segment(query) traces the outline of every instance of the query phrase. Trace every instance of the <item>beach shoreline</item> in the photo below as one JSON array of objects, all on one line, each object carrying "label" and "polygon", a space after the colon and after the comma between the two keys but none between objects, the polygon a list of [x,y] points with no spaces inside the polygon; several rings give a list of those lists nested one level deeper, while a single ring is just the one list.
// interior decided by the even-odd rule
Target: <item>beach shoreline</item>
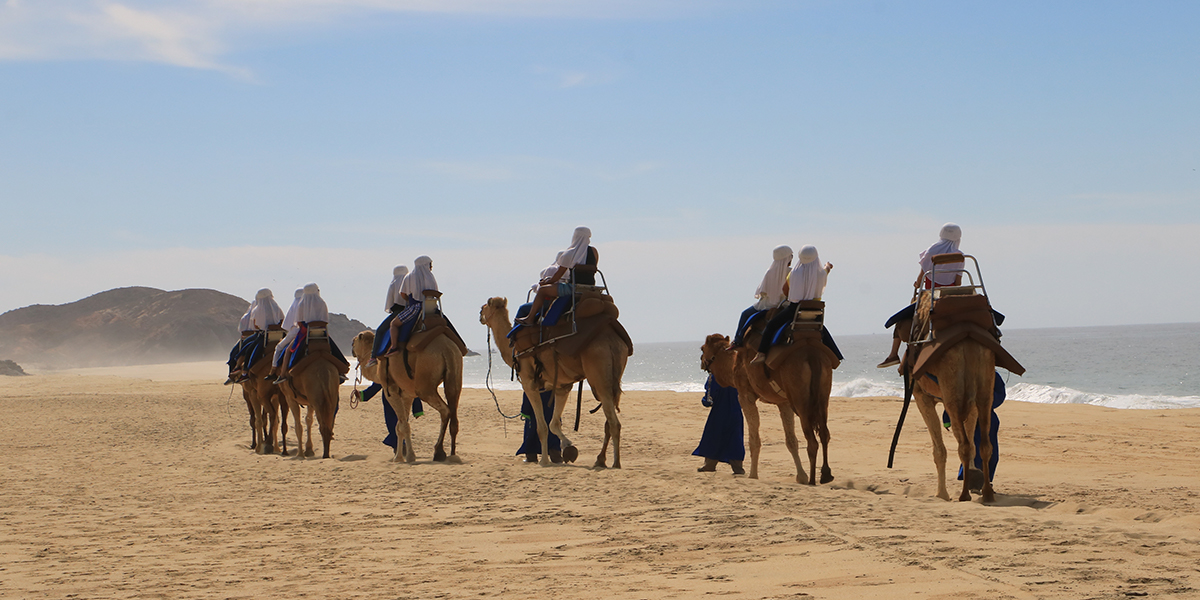
[{"label": "beach shoreline", "polygon": [[[724,464],[714,474],[694,472],[701,459],[691,456],[707,414],[696,393],[626,392],[621,400],[623,470],[592,470],[604,422],[586,393],[581,432],[570,434],[582,453],[575,465],[539,467],[515,457],[522,423],[501,418],[487,390],[463,391],[457,465],[431,462],[438,417],[432,413],[414,422],[417,464],[391,464],[378,399],[351,409],[345,385],[330,460],[254,455],[241,391],[209,378],[210,363],[64,372],[0,379],[0,400],[7,414],[0,431],[13,445],[4,462],[2,597],[225,598],[316,595],[331,597],[524,597],[535,593],[648,598],[688,598],[710,593],[742,598],[964,598],[1197,597],[1200,593],[1200,447],[1200,409],[1123,410],[1081,405],[1007,403],[999,409],[1001,457],[995,506],[938,500],[927,431],[912,410],[891,471],[884,466],[900,403],[896,398],[834,398],[830,407],[832,484],[811,487],[796,484],[775,409],[761,405],[763,449],[759,481],[732,476]],[[499,406],[509,414],[517,412],[519,392],[498,391]]]}]

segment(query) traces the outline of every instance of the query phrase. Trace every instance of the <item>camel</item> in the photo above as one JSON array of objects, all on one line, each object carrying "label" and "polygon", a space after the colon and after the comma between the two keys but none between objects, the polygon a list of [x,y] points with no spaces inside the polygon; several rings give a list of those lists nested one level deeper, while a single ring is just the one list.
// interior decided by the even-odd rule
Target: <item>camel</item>
[{"label": "camel", "polygon": [[[331,342],[326,336],[326,323],[315,321],[309,324],[309,336],[307,340],[307,355],[299,359],[287,372],[286,380],[279,385],[294,420],[297,439],[297,458],[313,457],[312,427],[314,412],[317,419],[323,443],[323,458],[329,458],[335,418],[338,407],[341,377],[348,369],[347,365],[334,357],[330,349]],[[306,421],[307,429],[301,426],[300,411],[301,406],[307,407]],[[284,361],[292,360],[289,352]]]},{"label": "camel", "polygon": [[[760,324],[747,333],[744,345],[736,350],[730,347],[728,337],[718,334],[709,335],[702,349],[702,366],[710,372],[727,371],[732,377],[749,431],[751,459],[750,478],[757,478],[761,441],[759,430],[760,421],[756,401],[760,401],[778,406],[785,435],[785,442],[796,467],[796,483],[816,485],[816,457],[819,445],[822,452],[821,483],[829,483],[833,478],[828,462],[828,404],[832,383],[832,370],[840,363],[835,355],[820,343],[819,334],[814,338],[800,335],[790,348],[778,349],[785,351],[778,361],[768,359],[772,366],[750,364],[763,331]],[[798,446],[793,417],[800,416],[802,431],[806,439],[811,472],[806,475]]]},{"label": "camel", "polygon": [[[936,410],[936,403],[941,401],[950,419],[952,432],[958,443],[958,454],[966,474],[973,466],[975,451],[973,440],[977,422],[981,431],[980,438],[983,476],[982,499],[985,503],[995,502],[994,492],[990,479],[990,459],[993,450],[990,435],[996,357],[989,348],[968,337],[943,351],[941,355],[925,364],[924,371],[934,377],[918,376],[912,388],[913,396],[932,439],[934,460],[938,476],[937,497],[949,501],[945,472],[947,453],[942,434],[942,420]],[[969,477],[964,476],[959,501],[971,501]]]},{"label": "camel", "polygon": [[[438,334],[421,350],[380,357],[375,365],[368,367],[375,334],[368,329],[356,335],[352,343],[352,352],[360,364],[364,376],[384,387],[384,399],[391,405],[397,416],[396,428],[397,448],[393,462],[415,462],[409,421],[414,398],[418,398],[437,411],[441,420],[440,432],[435,447],[433,460],[440,462],[449,460],[444,447],[446,432],[450,433],[450,457],[456,457],[456,437],[459,429],[458,408],[462,387],[462,363],[463,353],[458,344],[447,335]],[[445,401],[437,391],[440,384],[446,395]]]},{"label": "camel", "polygon": [[757,401],[775,405],[779,410],[785,436],[785,444],[792,456],[796,469],[796,483],[807,483],[807,478],[799,453],[798,439],[795,432],[794,412],[789,401],[775,393],[761,395],[755,391],[745,370],[745,359],[739,364],[738,351],[730,346],[730,338],[720,334],[710,334],[701,347],[701,368],[712,374],[720,385],[727,387],[732,384],[737,390],[739,402],[741,406],[748,432],[751,463],[748,477],[758,480],[758,465],[761,448],[760,423]]},{"label": "camel", "polygon": [[507,336],[512,328],[506,297],[492,297],[480,309],[480,322],[488,327],[495,339],[505,363],[516,370],[525,393],[530,399],[537,399],[543,389],[554,389],[554,414],[548,423],[540,401],[531,401],[542,451],[539,462],[543,467],[552,464],[549,454],[548,434],[552,431],[561,440],[563,461],[572,462],[578,457],[578,450],[565,434],[561,425],[563,411],[569,401],[569,394],[575,383],[586,379],[603,408],[606,420],[604,442],[593,468],[606,468],[608,443],[611,439],[613,450],[613,468],[621,468],[620,453],[621,424],[618,415],[622,375],[633,346],[616,326],[615,314],[611,325],[604,323],[576,353],[559,352],[557,344],[546,345],[514,358],[513,342]]},{"label": "camel", "polygon": [[[281,421],[280,416],[281,408],[286,406],[282,393],[272,381],[265,380],[261,375],[252,375],[242,383],[243,393],[251,410],[251,423],[257,443],[250,446],[259,454],[286,453],[284,440],[280,433]],[[282,419],[282,435],[286,435],[286,419]],[[269,359],[264,356],[264,360],[269,364]]]}]

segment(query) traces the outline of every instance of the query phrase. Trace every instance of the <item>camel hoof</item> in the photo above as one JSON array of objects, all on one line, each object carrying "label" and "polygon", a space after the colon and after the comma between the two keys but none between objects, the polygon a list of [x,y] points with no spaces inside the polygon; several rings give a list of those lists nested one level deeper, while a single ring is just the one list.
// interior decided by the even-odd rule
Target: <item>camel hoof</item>
[{"label": "camel hoof", "polygon": [[832,475],[831,470],[827,467],[822,467],[821,474],[820,483],[825,484],[831,482],[834,478]]},{"label": "camel hoof", "polygon": [[433,459],[436,462],[445,462],[447,459],[447,455],[443,449],[438,448],[435,451]]},{"label": "camel hoof", "polygon": [[605,459],[601,458],[598,458],[592,467],[595,469],[606,469],[607,465]]},{"label": "camel hoof", "polygon": [[967,486],[970,491],[979,491],[983,489],[985,481],[984,473],[978,469],[972,468],[967,470]]},{"label": "camel hoof", "polygon": [[618,461],[614,461],[612,468],[617,469],[621,469],[621,466],[619,462]]},{"label": "camel hoof", "polygon": [[802,473],[798,473],[796,478],[796,482],[803,485],[808,483],[808,479],[806,474]]},{"label": "camel hoof", "polygon": [[563,461],[563,455],[561,451],[552,449],[549,452],[551,462],[555,464],[561,464]]},{"label": "camel hoof", "polygon": [[313,450],[309,449],[305,451],[304,456],[305,458],[315,457],[315,453]]},{"label": "camel hoof", "polygon": [[960,495],[959,500],[961,502],[969,502],[972,498],[970,493],[966,491],[965,491]]},{"label": "camel hoof", "polygon": [[569,446],[561,450],[562,459],[568,463],[574,463],[577,459],[579,454],[578,449],[574,446]]},{"label": "camel hoof", "polygon": [[995,497],[991,490],[985,490],[982,494],[982,502],[986,504],[990,504],[995,502]]}]

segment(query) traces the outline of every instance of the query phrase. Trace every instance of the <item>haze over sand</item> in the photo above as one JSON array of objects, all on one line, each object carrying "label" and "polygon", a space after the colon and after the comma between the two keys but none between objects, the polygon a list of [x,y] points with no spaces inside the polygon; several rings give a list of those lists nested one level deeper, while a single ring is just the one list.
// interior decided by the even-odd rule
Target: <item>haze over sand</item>
[{"label": "haze over sand", "polygon": [[[1200,410],[1144,411],[1008,402],[1000,409],[1002,458],[996,482],[999,506],[937,501],[928,438],[917,418],[907,423],[893,471],[883,467],[899,404],[895,399],[833,399],[831,411],[833,485],[797,486],[774,410],[763,406],[764,447],[760,481],[732,477],[724,464],[713,474],[697,474],[693,451],[706,416],[697,394],[630,392],[622,399],[623,470],[589,470],[598,448],[603,418],[584,413],[579,464],[547,468],[519,463],[520,422],[502,420],[486,390],[464,390],[458,451],[463,464],[430,463],[438,418],[431,414],[415,422],[417,465],[389,464],[379,399],[351,409],[345,386],[330,460],[257,456],[250,451],[246,409],[238,391],[220,385],[224,365],[216,362],[0,377],[0,436],[9,441],[3,464],[4,494],[0,495],[0,596],[8,598],[293,598],[311,595],[334,598],[533,597],[695,598],[710,594],[736,598],[1200,598],[1200,476],[1197,471]],[[501,407],[515,414],[520,395],[501,392]]]}]

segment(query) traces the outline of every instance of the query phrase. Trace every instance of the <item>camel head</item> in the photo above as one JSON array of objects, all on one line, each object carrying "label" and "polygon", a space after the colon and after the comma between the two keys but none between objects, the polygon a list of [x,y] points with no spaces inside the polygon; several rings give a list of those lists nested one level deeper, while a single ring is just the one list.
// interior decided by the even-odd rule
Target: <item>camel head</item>
[{"label": "camel head", "polygon": [[480,324],[489,325],[492,319],[500,315],[507,324],[508,318],[507,299],[503,297],[492,297],[481,307],[480,314]]},{"label": "camel head", "polygon": [[375,335],[373,331],[369,330],[365,330],[356,335],[353,339],[351,349],[353,354],[360,364],[366,364],[370,359]]},{"label": "camel head", "polygon": [[721,334],[709,334],[701,348],[701,367],[703,371],[711,372],[712,365],[718,358],[724,355],[728,355],[732,353],[730,346],[730,338]]}]

